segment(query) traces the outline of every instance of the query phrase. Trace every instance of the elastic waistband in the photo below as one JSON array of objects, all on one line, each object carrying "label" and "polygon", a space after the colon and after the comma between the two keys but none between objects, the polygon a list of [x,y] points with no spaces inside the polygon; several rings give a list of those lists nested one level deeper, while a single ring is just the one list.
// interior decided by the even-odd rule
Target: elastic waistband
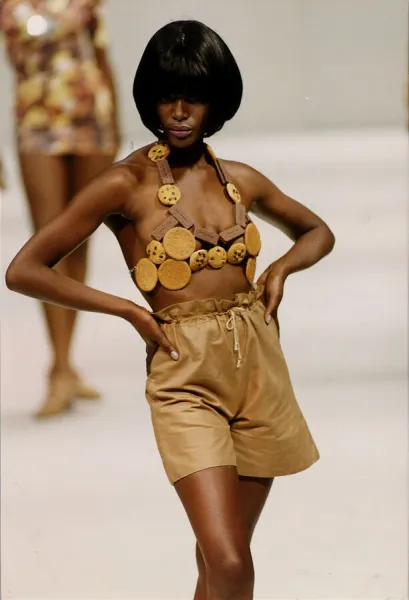
[{"label": "elastic waistband", "polygon": [[247,293],[239,293],[231,300],[224,299],[218,300],[213,298],[193,300],[177,304],[171,305],[153,314],[156,319],[164,323],[169,323],[196,317],[200,318],[217,314],[224,314],[237,307],[244,308],[250,308],[260,299],[263,294],[263,286],[258,285],[255,289]]}]

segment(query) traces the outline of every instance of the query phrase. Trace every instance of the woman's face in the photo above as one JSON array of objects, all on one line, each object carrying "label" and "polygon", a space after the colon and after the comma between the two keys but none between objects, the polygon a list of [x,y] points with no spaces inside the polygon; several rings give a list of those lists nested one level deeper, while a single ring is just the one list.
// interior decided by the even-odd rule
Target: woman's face
[{"label": "woman's face", "polygon": [[164,135],[170,146],[177,148],[186,148],[203,138],[205,131],[206,124],[209,113],[209,105],[200,103],[190,99],[174,98],[160,101],[157,106],[158,115],[164,131]]}]

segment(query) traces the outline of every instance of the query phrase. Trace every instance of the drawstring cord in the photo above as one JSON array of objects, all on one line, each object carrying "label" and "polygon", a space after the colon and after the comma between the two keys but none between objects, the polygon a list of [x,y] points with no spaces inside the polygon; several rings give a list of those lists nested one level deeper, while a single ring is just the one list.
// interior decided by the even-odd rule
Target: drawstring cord
[{"label": "drawstring cord", "polygon": [[245,309],[237,307],[228,311],[229,317],[228,321],[226,323],[226,329],[229,331],[233,331],[234,341],[234,350],[237,354],[237,359],[236,368],[240,368],[242,362],[242,358],[240,345],[240,341],[237,327],[237,323],[236,318],[238,314],[245,312]]}]

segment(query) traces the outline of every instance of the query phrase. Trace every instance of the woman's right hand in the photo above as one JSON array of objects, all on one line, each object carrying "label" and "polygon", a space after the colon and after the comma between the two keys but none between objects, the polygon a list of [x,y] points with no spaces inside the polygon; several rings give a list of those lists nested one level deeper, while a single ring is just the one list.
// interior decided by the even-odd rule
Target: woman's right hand
[{"label": "woman's right hand", "polygon": [[135,305],[133,305],[126,320],[131,323],[141,336],[148,346],[154,348],[159,346],[169,354],[174,361],[178,360],[179,356],[176,350],[168,340],[160,326],[149,311],[142,307]]}]

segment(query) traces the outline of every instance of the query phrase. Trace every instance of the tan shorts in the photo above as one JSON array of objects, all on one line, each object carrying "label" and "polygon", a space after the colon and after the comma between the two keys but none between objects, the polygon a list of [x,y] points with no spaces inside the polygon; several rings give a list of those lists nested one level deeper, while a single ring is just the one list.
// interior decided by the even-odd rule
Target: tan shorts
[{"label": "tan shorts", "polygon": [[156,440],[168,478],[172,484],[183,477],[206,468],[227,465],[236,465],[239,475],[267,478],[292,474],[307,469],[319,459],[319,454],[296,400],[274,321],[268,327],[263,319],[265,309],[260,290],[245,294],[238,294],[234,301],[209,299],[191,301],[169,307],[155,314],[166,335],[181,356],[176,362],[160,347],[154,355],[148,367],[149,374],[146,387],[146,396],[150,406]]}]

